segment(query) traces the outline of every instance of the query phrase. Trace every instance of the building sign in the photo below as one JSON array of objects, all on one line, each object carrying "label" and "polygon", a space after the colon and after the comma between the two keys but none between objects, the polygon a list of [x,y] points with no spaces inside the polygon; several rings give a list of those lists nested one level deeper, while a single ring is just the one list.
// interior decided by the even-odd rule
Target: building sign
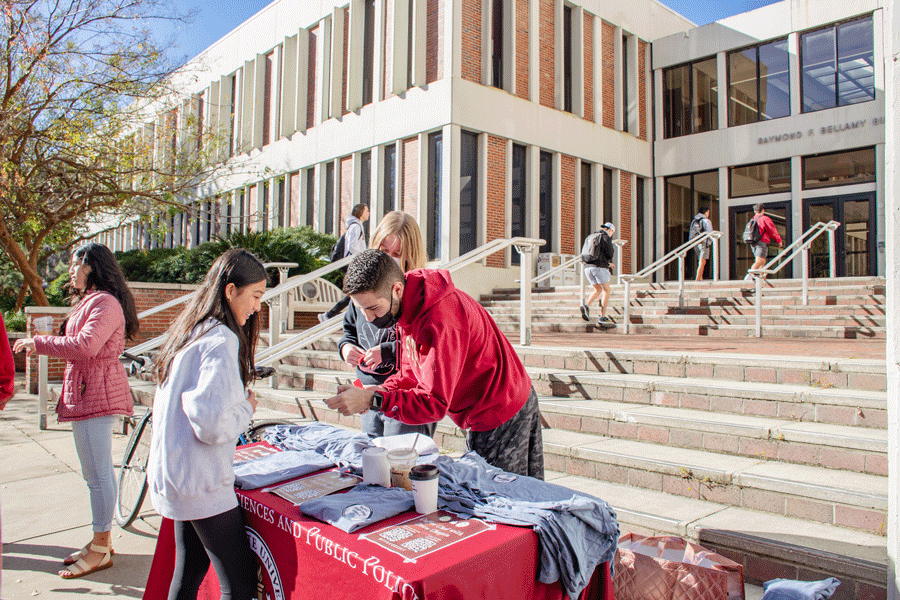
[{"label": "building sign", "polygon": [[868,126],[873,126],[884,125],[884,117],[875,117],[871,119],[863,119],[813,128],[808,129],[805,133],[801,131],[787,132],[780,134],[762,137],[758,138],[758,145],[765,145],[773,143],[782,142],[801,139],[805,137],[809,138],[818,135],[829,135],[851,130],[862,129]]}]

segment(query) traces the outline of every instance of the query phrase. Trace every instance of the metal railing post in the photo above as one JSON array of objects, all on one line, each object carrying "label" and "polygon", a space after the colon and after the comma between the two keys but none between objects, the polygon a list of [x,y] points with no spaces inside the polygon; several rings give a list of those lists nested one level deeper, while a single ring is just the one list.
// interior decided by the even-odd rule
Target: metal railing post
[{"label": "metal railing post", "polygon": [[835,244],[835,228],[828,228],[829,242],[829,272],[832,279],[836,277],[836,267]]},{"label": "metal railing post", "polygon": [[[285,295],[274,296],[269,303],[269,339],[270,347],[276,346],[280,341],[279,333],[282,325],[282,299]],[[272,389],[278,389],[278,379],[277,375],[269,378],[269,384]]]},{"label": "metal railing post", "polygon": [[626,240],[618,239],[613,241],[613,244],[617,247],[616,258],[616,273],[617,277],[622,275],[622,248],[629,242]]},{"label": "metal railing post", "polygon": [[712,241],[713,277],[713,281],[718,281],[720,272],[719,267],[719,236],[712,236]]},{"label": "metal railing post", "polygon": [[803,305],[808,305],[808,289],[809,267],[809,245],[805,244],[802,249],[802,265],[801,269],[802,277],[802,301]]},{"label": "metal railing post", "polygon": [[678,253],[678,261],[679,283],[678,287],[679,295],[679,307],[683,307],[684,290],[685,272],[685,252]]},{"label": "metal railing post", "polygon": [[39,406],[39,430],[47,430],[49,395],[48,372],[48,355],[38,355],[38,384]]},{"label": "metal railing post", "polygon": [[755,281],[755,300],[756,304],[755,311],[755,334],[757,338],[761,337],[761,288],[762,290],[761,281],[761,277],[757,274],[753,274]]},{"label": "metal railing post", "polygon": [[532,285],[532,269],[533,247],[530,244],[520,251],[520,344],[524,346],[530,345],[531,339],[532,317],[531,295]]},{"label": "metal railing post", "polygon": [[585,300],[585,283],[586,279],[584,273],[585,265],[582,261],[579,264],[579,274],[580,300],[580,304],[584,306]]},{"label": "metal railing post", "polygon": [[628,334],[630,330],[630,277],[624,279],[624,295],[623,316],[624,334]]}]

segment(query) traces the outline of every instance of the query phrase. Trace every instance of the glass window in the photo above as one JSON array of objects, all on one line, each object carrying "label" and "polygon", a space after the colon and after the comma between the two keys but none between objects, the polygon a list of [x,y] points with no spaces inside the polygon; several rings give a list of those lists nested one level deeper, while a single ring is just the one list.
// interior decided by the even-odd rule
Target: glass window
[{"label": "glass window", "polygon": [[718,90],[716,57],[701,61],[668,69],[663,74],[664,137],[669,138],[718,129]]},{"label": "glass window", "polygon": [[460,181],[460,197],[459,254],[462,255],[477,248],[478,198],[478,134],[464,130],[461,134]]},{"label": "glass window", "polygon": [[[359,202],[368,205],[370,204],[371,192],[371,151],[367,151],[360,154],[360,198]],[[365,223],[368,224],[368,219]]]},{"label": "glass window", "polygon": [[539,179],[539,237],[543,239],[547,243],[540,247],[540,252],[553,252],[553,211],[552,213],[553,169],[552,167],[553,159],[551,152],[540,152]]},{"label": "glass window", "polygon": [[[573,108],[573,82],[572,59],[573,50],[572,45],[572,6],[564,6],[563,43],[563,85],[564,105],[563,110],[567,112],[572,112]],[[495,5],[500,3],[495,1]]]},{"label": "glass window", "polygon": [[645,227],[645,179],[637,176],[636,181],[635,231],[634,250],[636,263],[632,269],[636,272],[643,268],[645,261],[645,251],[644,247],[646,234]]},{"label": "glass window", "polygon": [[364,26],[362,84],[362,102],[364,106],[373,102],[373,71],[375,56],[375,43],[374,39],[375,15],[375,9],[374,0],[365,0],[364,19],[365,23]]},{"label": "glass window", "polygon": [[396,147],[393,143],[384,147],[384,170],[383,193],[383,209],[382,216],[396,209],[395,201],[396,163]]},{"label": "glass window", "polygon": [[811,189],[834,186],[872,182],[876,181],[875,148],[866,148],[852,151],[816,155],[803,157],[803,163],[804,189]]},{"label": "glass window", "polygon": [[[525,146],[513,144],[512,153],[512,182],[511,213],[510,217],[511,223],[511,237],[525,237],[526,233],[526,158],[527,154]],[[513,249],[511,253],[511,263],[520,264],[519,253]]]},{"label": "glass window", "polygon": [[613,174],[612,169],[604,168],[603,171],[603,212],[601,218],[604,223],[613,221],[613,191],[612,187],[613,181]]},{"label": "glass window", "polygon": [[730,196],[736,198],[782,192],[791,192],[791,178],[790,159],[786,160],[742,166],[732,167],[729,174]]},{"label": "glass window", "polygon": [[314,222],[315,206],[315,169],[312,167],[306,169],[306,225],[313,226]]},{"label": "glass window", "polygon": [[692,98],[692,133],[714,130],[718,128],[717,62],[714,57],[705,61],[692,64],[692,85],[693,89]]},{"label": "glass window", "polygon": [[[688,241],[690,222],[701,208],[709,208],[711,221],[715,228],[719,221],[719,195],[718,170],[665,178],[665,224],[665,253],[670,252]],[[678,279],[678,265],[676,260],[665,267],[665,277],[670,280]],[[686,277],[693,277],[696,269],[696,261],[685,261]]]},{"label": "glass window", "polygon": [[622,96],[623,118],[623,131],[628,131],[629,115],[629,94],[628,85],[629,77],[628,44],[628,36],[623,34],[622,39]]},{"label": "glass window", "polygon": [[681,136],[690,133],[689,125],[690,105],[690,72],[688,66],[680,66],[664,70],[663,78],[664,137],[669,138]]},{"label": "glass window", "polygon": [[335,168],[333,160],[326,163],[325,192],[323,196],[323,200],[325,204],[325,215],[324,232],[327,234],[334,234],[335,184]]},{"label": "glass window", "polygon": [[783,39],[728,54],[729,84],[729,125],[733,126],[782,117],[790,115],[790,90],[788,42]]},{"label": "glass window", "polygon": [[801,34],[801,57],[803,112],[809,112],[867,101],[874,99],[874,48],[872,16]]},{"label": "glass window", "polygon": [[504,30],[503,23],[504,19],[503,12],[503,1],[499,0],[495,0],[492,4],[491,45],[491,61],[492,65],[491,82],[492,87],[503,88],[503,36]]},{"label": "glass window", "polygon": [[588,162],[581,162],[581,178],[580,182],[581,188],[580,192],[581,208],[581,234],[580,241],[586,239],[592,232],[593,218],[591,190],[592,186],[592,165]]},{"label": "glass window", "polygon": [[441,254],[441,235],[442,223],[441,219],[442,207],[442,132],[438,131],[429,135],[428,178],[428,213],[427,217],[428,227],[426,244],[428,256],[433,260],[440,258]]}]

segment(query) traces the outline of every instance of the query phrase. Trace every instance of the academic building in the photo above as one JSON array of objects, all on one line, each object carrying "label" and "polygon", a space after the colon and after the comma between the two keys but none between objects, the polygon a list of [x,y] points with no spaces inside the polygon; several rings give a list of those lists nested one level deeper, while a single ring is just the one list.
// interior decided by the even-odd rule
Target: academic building
[{"label": "academic building", "polygon": [[[545,0],[276,0],[191,61],[173,80],[182,94],[144,126],[146,132],[178,144],[186,126],[221,135],[218,155],[228,174],[201,188],[189,211],[132,222],[99,238],[115,249],[199,244],[221,233],[303,225],[339,235],[354,203],[371,206],[370,231],[385,212],[400,209],[418,218],[433,265],[450,260],[494,239],[519,236],[544,238],[542,253],[576,254],[585,236],[610,220],[627,243],[622,249],[622,272],[632,274],[687,240],[689,224],[699,207],[710,207],[713,226],[723,232],[720,257],[723,278],[742,278],[752,259],[740,236],[754,204],[763,202],[788,242],[817,221],[838,220],[838,275],[846,276],[884,273],[884,116],[881,0],[799,0],[782,2],[699,27],[654,0],[626,2]],[[485,260],[491,286],[516,279],[518,254],[510,249]],[[828,257],[824,242],[813,248],[811,275],[827,275]]]}]

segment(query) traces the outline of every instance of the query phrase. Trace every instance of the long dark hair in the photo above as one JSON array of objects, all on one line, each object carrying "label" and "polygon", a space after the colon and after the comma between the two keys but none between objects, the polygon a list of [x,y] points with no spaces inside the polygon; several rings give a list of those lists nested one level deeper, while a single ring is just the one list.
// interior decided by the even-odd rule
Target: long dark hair
[{"label": "long dark hair", "polygon": [[223,323],[237,335],[239,342],[239,366],[242,381],[246,387],[255,377],[254,355],[259,335],[260,324],[258,314],[254,312],[241,327],[238,323],[225,296],[225,288],[230,283],[239,289],[252,284],[267,280],[267,274],[261,261],[246,249],[237,248],[226,251],[215,261],[196,294],[168,329],[167,338],[156,360],[154,373],[158,384],[163,384],[168,377],[171,364],[176,354],[192,341],[191,333],[196,326],[210,318],[214,318]]},{"label": "long dark hair", "polygon": [[[90,267],[90,271],[87,275],[85,290],[74,290],[75,297],[82,297],[88,292],[95,290],[107,292],[115,297],[121,305],[125,319],[125,337],[130,340],[139,332],[139,323],[134,298],[128,285],[121,267],[113,254],[107,246],[93,242],[81,246],[73,252],[73,257],[81,259],[83,264]],[[65,332],[65,321],[61,327],[61,331]]]}]

